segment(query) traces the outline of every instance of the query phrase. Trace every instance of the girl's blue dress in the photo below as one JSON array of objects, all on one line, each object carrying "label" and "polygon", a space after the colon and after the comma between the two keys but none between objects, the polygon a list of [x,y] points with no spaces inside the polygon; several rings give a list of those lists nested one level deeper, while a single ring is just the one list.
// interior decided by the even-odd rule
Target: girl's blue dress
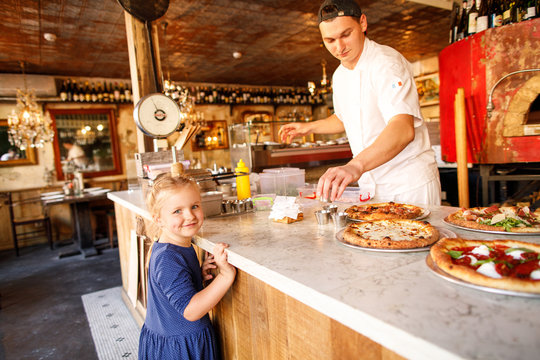
[{"label": "girl's blue dress", "polygon": [[197,321],[188,321],[183,316],[184,310],[194,295],[203,289],[202,275],[199,262],[193,247],[182,247],[173,244],[154,242],[149,265],[148,296],[146,319],[140,334],[138,359],[158,360],[175,359],[204,359],[213,360],[219,358],[215,335],[208,314]]}]

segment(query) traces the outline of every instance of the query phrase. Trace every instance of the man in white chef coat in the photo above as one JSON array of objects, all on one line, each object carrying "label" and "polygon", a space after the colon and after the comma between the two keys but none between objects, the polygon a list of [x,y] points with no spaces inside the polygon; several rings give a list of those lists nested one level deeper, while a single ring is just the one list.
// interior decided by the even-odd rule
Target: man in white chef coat
[{"label": "man in white chef coat", "polygon": [[343,166],[329,168],[318,181],[317,194],[320,198],[332,200],[338,199],[348,185],[357,181],[360,189],[373,189],[378,200],[418,204],[440,205],[441,195],[439,175],[434,153],[430,144],[427,128],[422,118],[417,92],[410,64],[402,55],[392,48],[378,44],[366,37],[367,20],[355,0],[325,0],[318,11],[319,27],[326,49],[342,63],[333,74],[333,101],[335,113],[328,118],[308,123],[292,123],[284,125],[280,130],[281,141],[290,142],[294,137],[312,134],[331,134],[346,131],[354,158]]}]

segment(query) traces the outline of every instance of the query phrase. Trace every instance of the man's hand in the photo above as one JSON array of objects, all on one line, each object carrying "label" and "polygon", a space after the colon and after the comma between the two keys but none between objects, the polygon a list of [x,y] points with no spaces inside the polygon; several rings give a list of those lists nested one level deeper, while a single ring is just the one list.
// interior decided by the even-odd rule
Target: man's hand
[{"label": "man's hand", "polygon": [[329,168],[319,180],[317,188],[317,197],[320,199],[334,201],[341,197],[345,189],[349,184],[358,180],[364,172],[361,165],[357,162],[352,161],[345,165],[337,167]]},{"label": "man's hand", "polygon": [[293,138],[307,135],[311,132],[307,123],[290,123],[281,127],[278,133],[281,141],[287,144],[291,143]]}]

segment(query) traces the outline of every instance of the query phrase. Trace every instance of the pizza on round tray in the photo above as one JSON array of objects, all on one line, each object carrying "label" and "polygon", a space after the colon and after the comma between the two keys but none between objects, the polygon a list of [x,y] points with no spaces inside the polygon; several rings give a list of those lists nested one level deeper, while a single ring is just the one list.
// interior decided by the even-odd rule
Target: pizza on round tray
[{"label": "pizza on round tray", "polygon": [[409,249],[426,247],[436,242],[439,238],[439,231],[433,226],[426,221],[405,219],[397,219],[395,220],[380,220],[359,222],[349,224],[343,233],[343,241],[348,244],[367,248],[388,249]]},{"label": "pizza on round tray", "polygon": [[368,221],[388,219],[414,219],[422,215],[425,209],[414,205],[390,202],[385,202],[382,203],[354,205],[346,209],[345,211],[350,219],[357,220]]},{"label": "pizza on round tray", "polygon": [[476,285],[512,291],[536,293],[540,293],[540,245],[536,244],[513,240],[493,240],[487,241],[456,238],[443,238],[430,248],[430,255],[432,260],[443,271],[459,279]]},{"label": "pizza on round tray", "polygon": [[467,209],[462,209],[447,216],[444,220],[448,223],[475,230],[523,233],[540,233],[540,213],[531,211],[528,207],[521,207],[515,206],[501,207],[495,205],[488,207],[475,207]]}]

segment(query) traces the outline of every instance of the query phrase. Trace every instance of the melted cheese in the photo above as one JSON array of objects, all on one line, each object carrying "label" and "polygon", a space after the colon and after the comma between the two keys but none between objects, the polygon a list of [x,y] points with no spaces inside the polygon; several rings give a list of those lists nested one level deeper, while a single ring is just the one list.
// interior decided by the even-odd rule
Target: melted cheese
[{"label": "melted cheese", "polygon": [[507,253],[507,255],[508,255],[517,260],[521,260],[522,258],[522,256],[521,255],[525,252],[521,250],[515,250]]},{"label": "melted cheese", "polygon": [[489,256],[489,250],[487,246],[485,245],[481,245],[479,246],[474,248],[471,252],[477,255]]},{"label": "melted cheese", "polygon": [[536,270],[535,270],[531,272],[530,277],[533,280],[540,280],[540,269]]},{"label": "melted cheese", "polygon": [[377,240],[389,240],[396,241],[411,240],[411,236],[417,237],[421,236],[426,238],[430,235],[425,231],[420,228],[412,227],[408,228],[404,228],[398,225],[396,226],[389,226],[385,223],[381,223],[379,224],[371,224],[367,226],[359,226],[359,228],[355,230],[359,235],[366,239]]},{"label": "melted cheese", "polygon": [[495,270],[495,263],[492,262],[488,262],[481,265],[476,271],[486,276],[497,279],[499,279],[503,277]]},{"label": "melted cheese", "polygon": [[470,258],[470,265],[473,265],[478,261],[477,258],[471,255],[463,255],[458,258],[460,259],[466,256],[466,257]]}]

